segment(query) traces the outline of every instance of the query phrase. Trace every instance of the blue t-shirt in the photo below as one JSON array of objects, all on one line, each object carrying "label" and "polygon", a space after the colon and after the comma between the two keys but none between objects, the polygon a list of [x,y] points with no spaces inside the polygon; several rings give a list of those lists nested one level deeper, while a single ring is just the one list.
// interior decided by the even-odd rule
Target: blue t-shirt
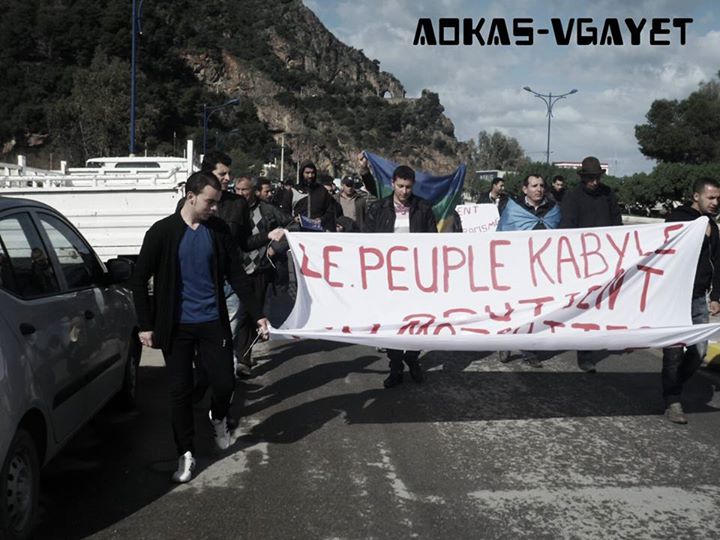
[{"label": "blue t-shirt", "polygon": [[202,323],[219,319],[216,293],[212,270],[213,258],[213,246],[211,233],[202,223],[195,230],[187,227],[180,243],[178,253],[180,273],[181,298],[180,307],[180,323]]}]

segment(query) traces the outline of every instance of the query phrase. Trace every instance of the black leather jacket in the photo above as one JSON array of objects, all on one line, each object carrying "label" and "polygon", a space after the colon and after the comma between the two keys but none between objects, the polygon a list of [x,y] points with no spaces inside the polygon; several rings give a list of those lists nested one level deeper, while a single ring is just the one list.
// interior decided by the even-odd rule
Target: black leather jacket
[{"label": "black leather jacket", "polygon": [[[363,230],[365,232],[394,232],[396,214],[394,206],[393,194],[372,204],[368,211]],[[410,232],[437,232],[437,223],[431,205],[427,201],[416,196],[412,195],[409,201],[409,208]]]}]

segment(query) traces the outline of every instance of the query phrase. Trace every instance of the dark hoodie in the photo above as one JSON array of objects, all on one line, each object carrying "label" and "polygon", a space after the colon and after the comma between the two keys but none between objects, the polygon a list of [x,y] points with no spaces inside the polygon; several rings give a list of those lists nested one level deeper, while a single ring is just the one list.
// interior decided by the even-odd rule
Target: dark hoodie
[{"label": "dark hoodie", "polygon": [[[329,192],[318,182],[317,175],[317,170],[315,166],[312,162],[305,162],[300,166],[298,184],[301,192],[308,195],[297,202],[293,209],[293,216],[303,215],[313,219],[320,219],[324,229],[333,232],[336,230],[336,204],[335,200]],[[306,168],[313,168],[316,172],[316,180],[312,184],[308,184],[304,181],[303,172]]]},{"label": "dark hoodie", "polygon": [[577,228],[600,227],[616,225],[622,225],[622,215],[614,191],[604,184],[599,184],[596,190],[589,190],[582,182],[566,192],[561,203],[562,218],[558,228]]},{"label": "dark hoodie", "polygon": [[316,174],[315,179],[315,183],[318,183],[318,173],[316,165],[312,161],[308,161],[302,162],[298,170],[298,176],[296,185],[297,189],[303,193],[306,193],[308,185],[304,178],[304,170],[308,168],[314,170]]},{"label": "dark hoodie", "polygon": [[703,297],[710,290],[710,301],[720,301],[720,271],[715,271],[720,268],[720,232],[713,216],[701,212],[687,204],[674,209],[665,220],[669,222],[692,221],[704,215],[709,218],[711,230],[710,237],[704,237],[694,280],[693,293],[693,298]]}]

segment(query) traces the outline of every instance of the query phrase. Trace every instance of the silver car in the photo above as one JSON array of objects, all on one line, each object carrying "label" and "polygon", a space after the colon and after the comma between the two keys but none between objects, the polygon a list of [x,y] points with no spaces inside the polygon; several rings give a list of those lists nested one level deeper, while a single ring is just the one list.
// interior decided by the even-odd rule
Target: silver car
[{"label": "silver car", "polygon": [[38,503],[40,468],[89,420],[114,396],[129,407],[134,403],[141,349],[137,337],[138,330],[130,292],[120,284],[129,278],[132,268],[128,260],[115,259],[103,264],[79,233],[64,217],[47,205],[34,201],[0,197],[0,464],[0,538],[25,538],[31,535]]}]

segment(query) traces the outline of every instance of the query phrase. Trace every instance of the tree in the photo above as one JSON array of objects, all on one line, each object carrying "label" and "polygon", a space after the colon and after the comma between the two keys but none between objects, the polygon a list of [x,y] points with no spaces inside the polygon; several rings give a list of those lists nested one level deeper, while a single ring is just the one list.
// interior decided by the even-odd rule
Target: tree
[{"label": "tree", "polygon": [[471,158],[471,166],[476,170],[516,170],[526,164],[528,160],[523,149],[519,143],[515,138],[505,135],[498,131],[495,131],[491,134],[484,130],[478,134],[478,140],[476,146],[473,140],[474,150],[474,154]]},{"label": "tree", "polygon": [[696,164],[712,162],[720,162],[720,80],[701,83],[699,89],[683,100],[655,100],[646,116],[647,123],[635,126],[635,134],[642,154],[662,162]]},{"label": "tree", "polygon": [[[126,63],[116,58],[108,58],[104,51],[98,49],[89,68],[76,70],[70,103],[75,112],[75,126],[79,135],[86,159],[93,156],[122,155],[125,151],[125,142],[128,137],[127,125],[129,98],[127,87],[127,75],[130,69]],[[142,130],[138,125],[138,133]],[[139,119],[145,118],[140,114]]]}]

